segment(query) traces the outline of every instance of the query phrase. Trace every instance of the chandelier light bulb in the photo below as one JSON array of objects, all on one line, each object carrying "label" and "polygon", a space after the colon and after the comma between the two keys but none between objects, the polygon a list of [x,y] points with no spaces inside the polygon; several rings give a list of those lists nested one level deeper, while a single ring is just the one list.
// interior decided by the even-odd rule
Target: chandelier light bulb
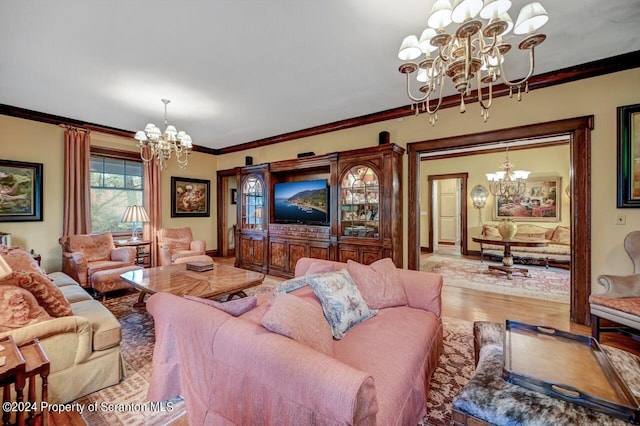
[{"label": "chandelier light bulb", "polygon": [[436,0],[429,15],[427,22],[428,26],[436,30],[441,30],[452,22],[451,16],[452,8],[451,2],[448,0]]},{"label": "chandelier light bulb", "polygon": [[527,5],[522,8],[518,16],[514,29],[514,33],[519,35],[532,33],[543,26],[547,22],[549,18],[547,13],[543,6],[538,1]]},{"label": "chandelier light bulb", "polygon": [[487,20],[496,18],[505,13],[510,9],[511,5],[511,1],[507,0],[485,0],[484,5],[480,13],[480,17]]}]

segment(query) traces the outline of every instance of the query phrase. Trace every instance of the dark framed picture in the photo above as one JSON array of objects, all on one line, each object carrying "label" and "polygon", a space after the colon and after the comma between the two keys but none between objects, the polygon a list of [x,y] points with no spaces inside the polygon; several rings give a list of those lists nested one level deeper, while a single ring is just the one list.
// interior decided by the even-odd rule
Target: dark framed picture
[{"label": "dark framed picture", "polygon": [[495,197],[493,216],[494,221],[506,218],[517,220],[547,222],[557,222],[561,220],[560,211],[562,200],[562,176],[553,176],[555,177],[526,179],[525,190],[523,195],[517,197],[512,201],[505,200],[498,196]]},{"label": "dark framed picture", "polygon": [[0,222],[35,221],[43,221],[43,165],[39,163],[30,163],[4,160],[0,160]]},{"label": "dark framed picture", "polygon": [[640,104],[617,107],[617,175],[617,208],[636,208],[640,207]]},{"label": "dark framed picture", "polygon": [[235,189],[231,189],[231,204],[233,204],[233,205],[237,204],[237,189],[233,188]]},{"label": "dark framed picture", "polygon": [[205,180],[176,177],[171,177],[171,217],[210,217],[210,180]]}]

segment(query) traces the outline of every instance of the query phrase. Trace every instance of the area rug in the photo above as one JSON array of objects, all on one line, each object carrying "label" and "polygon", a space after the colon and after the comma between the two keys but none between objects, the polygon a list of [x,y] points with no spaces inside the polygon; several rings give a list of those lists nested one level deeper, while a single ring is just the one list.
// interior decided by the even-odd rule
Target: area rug
[{"label": "area rug", "polygon": [[[121,383],[91,394],[76,401],[87,408],[90,404],[107,405],[112,410],[83,411],[82,416],[89,426],[110,426],[169,425],[185,414],[184,402],[179,399],[171,400],[171,404],[164,406],[164,411],[152,408],[145,400],[150,377],[153,348],[155,340],[153,318],[144,308],[134,308],[133,305],[137,299],[137,292],[125,291],[104,301],[105,306],[116,316],[122,325],[123,339],[121,344],[127,376]],[[468,382],[474,370],[473,357],[472,323],[452,318],[444,318],[444,350],[431,382],[431,388],[427,405],[428,415],[419,422],[423,426],[451,425],[450,417],[452,400],[462,386]],[[246,293],[257,294],[271,291],[283,280],[267,277],[262,285],[252,289]]]},{"label": "area rug", "polygon": [[444,277],[445,286],[459,287],[476,290],[538,299],[569,304],[570,298],[570,271],[526,265],[532,277],[525,277],[519,273],[514,273],[512,281],[507,279],[506,274],[496,271],[488,271],[488,265],[498,265],[499,263],[475,260],[443,255],[430,255],[421,257],[420,270],[441,273]]}]

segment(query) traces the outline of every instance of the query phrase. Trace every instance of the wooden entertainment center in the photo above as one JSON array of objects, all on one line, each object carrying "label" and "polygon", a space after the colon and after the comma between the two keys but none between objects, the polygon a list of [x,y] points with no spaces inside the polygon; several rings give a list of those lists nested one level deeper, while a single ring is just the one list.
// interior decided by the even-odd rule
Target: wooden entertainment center
[{"label": "wooden entertainment center", "polygon": [[[244,167],[239,171],[238,190],[236,243],[236,266],[277,276],[292,277],[299,258],[308,257],[345,262],[350,259],[366,264],[389,256],[398,267],[402,267],[403,250],[402,237],[402,157],[404,149],[394,144],[387,143],[373,147]],[[328,202],[320,208],[328,214],[328,220],[323,224],[295,223],[283,223],[274,219],[274,186],[286,182],[303,182],[313,180],[327,180]],[[308,206],[297,206],[293,203],[289,205],[311,212]]]}]

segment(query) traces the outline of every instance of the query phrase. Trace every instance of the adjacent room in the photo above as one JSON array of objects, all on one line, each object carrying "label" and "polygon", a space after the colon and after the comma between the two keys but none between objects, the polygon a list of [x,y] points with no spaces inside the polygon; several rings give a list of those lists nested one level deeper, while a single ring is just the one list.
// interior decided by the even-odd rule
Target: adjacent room
[{"label": "adjacent room", "polygon": [[461,0],[300,2],[218,1],[57,2],[8,0],[0,3],[0,262],[0,376],[3,425],[374,425],[640,424],[640,178],[640,5],[636,0],[596,1]]}]

